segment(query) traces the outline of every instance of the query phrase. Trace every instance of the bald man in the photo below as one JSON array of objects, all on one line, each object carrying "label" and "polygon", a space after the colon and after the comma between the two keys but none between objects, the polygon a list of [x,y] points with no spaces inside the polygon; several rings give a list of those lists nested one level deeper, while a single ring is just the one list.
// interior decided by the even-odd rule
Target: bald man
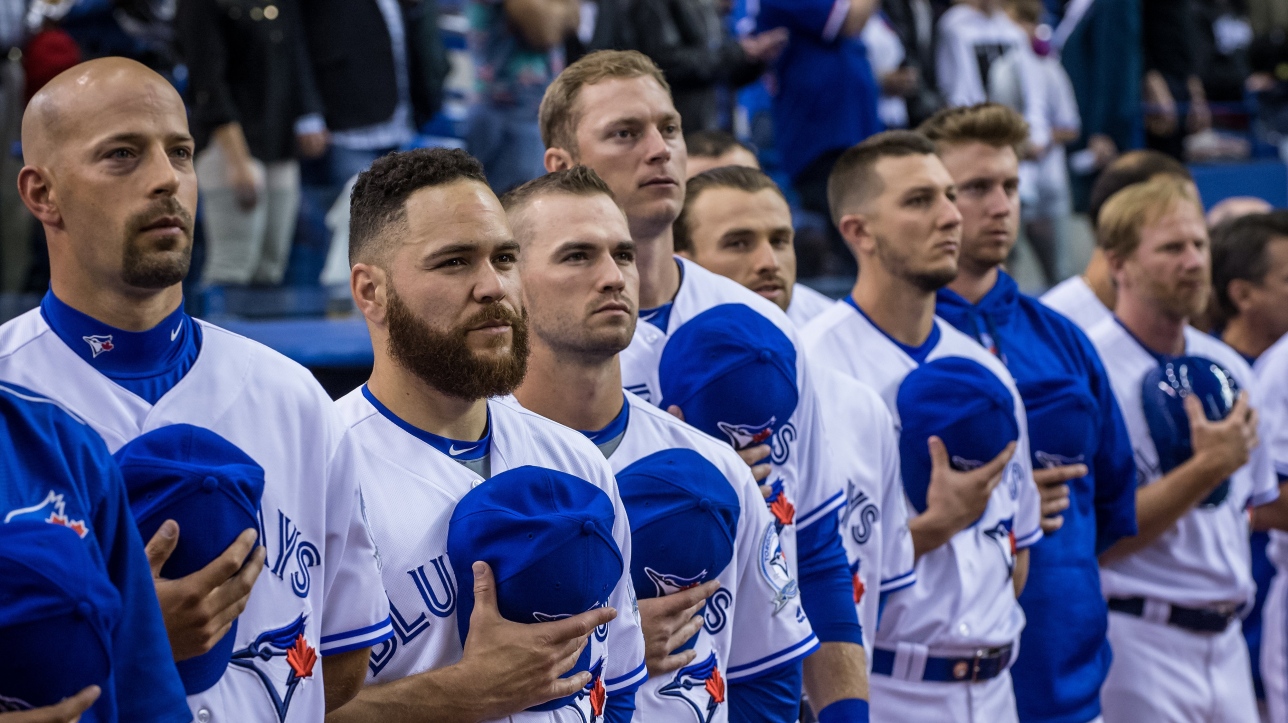
[{"label": "bald man", "polygon": [[361,686],[370,647],[392,637],[388,607],[350,462],[349,444],[325,393],[306,370],[265,347],[184,314],[181,284],[189,268],[197,188],[185,108],[178,94],[163,78],[134,61],[108,57],[81,64],[56,77],[33,98],[22,121],[24,165],[18,187],[26,207],[44,227],[49,247],[51,286],[40,307],[0,327],[0,378],[36,390],[78,414],[115,451],[139,435],[167,425],[190,424],[210,429],[246,453],[265,471],[258,530],[248,528],[213,563],[184,578],[165,580],[159,572],[181,539],[204,534],[167,521],[148,544],[147,552],[173,655],[183,676],[187,661],[211,650],[237,624],[228,665],[214,685],[184,676],[188,707],[198,721],[316,721],[352,697]]}]

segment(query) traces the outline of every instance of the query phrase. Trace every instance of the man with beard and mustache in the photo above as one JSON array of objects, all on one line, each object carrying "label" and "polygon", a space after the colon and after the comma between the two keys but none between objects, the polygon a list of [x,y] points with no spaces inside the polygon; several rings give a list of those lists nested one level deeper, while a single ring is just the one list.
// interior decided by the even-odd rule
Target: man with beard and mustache
[{"label": "man with beard and mustache", "polygon": [[[627,222],[608,187],[592,170],[580,166],[541,177],[507,194],[502,200],[521,249],[520,276],[533,333],[533,350],[528,376],[514,395],[526,408],[580,431],[594,442],[619,476],[641,460],[669,449],[693,450],[714,465],[740,504],[729,564],[721,570],[707,569],[708,580],[685,578],[692,586],[660,593],[655,582],[638,591],[643,622],[650,676],[636,700],[641,721],[688,719],[691,705],[709,712],[709,721],[741,720],[794,721],[799,714],[801,679],[799,661],[819,646],[796,601],[779,606],[773,589],[758,569],[764,540],[775,538],[774,521],[746,464],[729,448],[622,388],[619,353],[630,344],[637,320],[638,274]],[[693,692],[684,691],[687,665],[709,661],[726,683]],[[688,555],[656,549],[645,563],[655,565],[658,573],[677,575],[673,566]],[[665,624],[671,610],[684,611],[684,626],[675,631]],[[671,655],[677,645],[692,640],[694,646]],[[699,616],[709,595],[711,608]]]},{"label": "man with beard and mustache", "polygon": [[[427,149],[387,155],[358,177],[352,196],[350,231],[351,291],[371,334],[375,360],[370,381],[336,403],[356,447],[366,515],[370,520],[399,637],[372,651],[366,688],[347,706],[327,718],[334,721],[488,720],[514,716],[514,720],[562,722],[603,715],[610,721],[630,721],[636,688],[648,677],[630,577],[630,531],[611,469],[592,442],[505,399],[523,380],[529,353],[527,323],[520,296],[517,264],[520,250],[478,161],[459,150]],[[500,472],[525,465],[569,473],[602,489],[614,506],[613,535],[626,569],[609,597],[609,605],[554,622],[520,624],[501,619],[496,606],[496,582],[487,564],[471,560],[475,580],[453,580],[447,549],[448,523],[460,497]],[[577,662],[591,632],[608,646],[602,671],[559,678]],[[460,640],[455,621],[458,585],[473,584],[476,601],[466,640]],[[540,711],[530,709],[560,698],[571,698],[563,707]]]},{"label": "man with beard and mustache", "polygon": [[[1188,325],[1189,319],[1205,310],[1210,290],[1210,246],[1202,209],[1191,184],[1175,177],[1159,176],[1116,193],[1101,210],[1097,236],[1117,292],[1114,315],[1087,332],[1104,362],[1126,423],[1136,461],[1138,535],[1122,539],[1101,554],[1102,584],[1110,609],[1108,636],[1114,655],[1101,696],[1105,723],[1153,720],[1174,722],[1198,720],[1255,721],[1258,717],[1246,644],[1242,638],[1239,613],[1252,600],[1248,509],[1263,523],[1283,518],[1274,466],[1266,449],[1258,446],[1260,389],[1247,362],[1228,345]],[[1146,375],[1179,358],[1223,366],[1242,390],[1224,420],[1209,421],[1196,393],[1184,395],[1192,455],[1166,471],[1161,448],[1147,420],[1142,385]]]},{"label": "man with beard and mustache", "polygon": [[1100,358],[1083,332],[1065,317],[1023,293],[1002,267],[1017,240],[1020,218],[1020,149],[1030,136],[1024,118],[1006,106],[985,104],[939,111],[919,129],[935,142],[941,159],[957,185],[956,206],[964,218],[957,277],[937,294],[936,313],[998,357],[1013,375],[1027,410],[1034,476],[1042,496],[1044,539],[1031,548],[1032,571],[1020,601],[1026,616],[1020,654],[1012,671],[1020,717],[1024,721],[1094,721],[1100,714],[1099,693],[1111,656],[1105,634],[1107,611],[1100,590],[1097,554],[1121,537],[1135,534],[1135,494],[1133,457],[1124,423]]},{"label": "man with beard and mustache", "polygon": [[[1008,667],[1025,620],[1017,601],[1027,575],[1028,548],[1042,538],[1038,495],[1032,477],[1023,403],[1005,366],[973,340],[935,316],[935,292],[957,276],[962,227],[955,184],[929,139],[919,133],[895,131],[876,135],[842,154],[831,174],[828,193],[834,221],[859,262],[860,273],[850,296],[813,319],[802,332],[806,349],[816,363],[849,375],[875,389],[903,429],[896,399],[905,377],[924,365],[970,360],[981,375],[992,374],[1011,395],[1018,434],[992,459],[976,459],[969,471],[954,469],[942,439],[901,440],[901,448],[929,449],[932,466],[921,512],[908,521],[917,560],[917,584],[889,595],[876,636],[871,684],[873,721],[905,720],[910,709],[926,720],[1018,720]],[[911,500],[914,480],[902,480]]]},{"label": "man with beard and mustache", "polygon": [[[612,190],[626,217],[635,246],[640,280],[639,320],[631,344],[620,356],[624,386],[655,405],[663,402],[659,369],[667,341],[694,316],[722,304],[744,304],[771,322],[791,339],[798,360],[806,359],[794,325],[776,305],[735,283],[674,254],[673,225],[684,200],[687,156],[681,121],[662,71],[647,57],[635,51],[601,51],[587,55],[565,69],[545,91],[540,116],[547,172],[584,165],[594,170]],[[829,468],[826,434],[809,363],[797,363],[798,405],[788,420],[779,420],[768,438],[738,451],[748,463],[769,460],[752,470],[777,493],[766,493],[794,511],[784,519],[782,549],[799,584],[801,601],[822,646],[803,663],[805,686],[812,705],[820,711],[837,704],[828,719],[860,720],[846,711],[866,707],[866,664],[862,649],[862,631],[854,611],[852,585],[835,513],[845,504],[845,492]],[[746,440],[726,431],[728,442],[740,447]]]},{"label": "man with beard and mustache", "polygon": [[[0,326],[0,377],[49,397],[84,419],[114,451],[140,435],[170,424],[193,424],[219,434],[255,460],[265,471],[260,530],[248,529],[214,562],[187,577],[167,581],[159,572],[183,537],[203,532],[166,521],[146,548],[174,660],[185,660],[207,652],[238,622],[230,664],[214,687],[187,696],[191,714],[201,720],[289,720],[317,720],[359,688],[369,646],[393,635],[354,474],[334,462],[348,457],[330,400],[308,371],[267,348],[189,316],[183,311],[181,283],[189,268],[197,188],[185,108],[177,92],[161,76],[131,60],[108,58],[83,63],[58,76],[33,97],[23,119],[24,162],[18,183],[24,203],[45,228],[51,264],[51,288],[39,308]],[[289,628],[295,634],[284,645],[272,634]],[[157,716],[141,712],[122,719],[154,720]]]}]

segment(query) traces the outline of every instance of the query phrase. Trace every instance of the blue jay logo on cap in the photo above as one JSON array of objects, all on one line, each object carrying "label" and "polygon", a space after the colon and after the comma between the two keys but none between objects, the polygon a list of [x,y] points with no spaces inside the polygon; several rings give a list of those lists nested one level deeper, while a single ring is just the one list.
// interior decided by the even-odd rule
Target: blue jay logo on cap
[{"label": "blue jay logo on cap", "polygon": [[33,519],[68,528],[75,532],[79,537],[84,538],[88,532],[88,527],[83,519],[73,519],[66,510],[66,503],[64,495],[51,490],[41,502],[35,505],[10,511],[4,518],[5,524],[17,519]]},{"label": "blue jay logo on cap", "polygon": [[1034,456],[1043,470],[1062,466],[1066,466],[1085,463],[1085,455],[1081,454],[1071,457],[1039,450],[1034,452]]},{"label": "blue jay logo on cap", "polygon": [[991,528],[982,531],[984,535],[988,537],[998,544],[1008,569],[1008,575],[1013,577],[1015,557],[1017,553],[1017,543],[1013,528],[1013,517],[1000,520]]},{"label": "blue jay logo on cap", "polygon": [[782,550],[778,533],[774,522],[767,526],[761,542],[760,566],[761,574],[775,592],[774,601],[774,615],[784,608],[790,601],[798,595],[799,589],[798,583],[792,578],[785,555]]},{"label": "blue jay logo on cap", "polygon": [[704,660],[680,669],[672,680],[657,691],[659,695],[683,700],[693,712],[698,723],[709,723],[713,718],[720,705],[724,703],[726,698],[726,688],[715,653],[711,652]]},{"label": "blue jay logo on cap", "polygon": [[[300,614],[292,623],[260,634],[245,648],[233,652],[229,664],[255,672],[263,685],[281,721],[285,721],[293,697],[299,685],[304,679],[312,677],[318,658],[315,648],[308,643],[305,637],[306,615]],[[285,686],[279,691],[278,682]]]},{"label": "blue jay logo on cap", "polygon": [[7,712],[17,712],[30,710],[34,707],[27,702],[20,699],[0,695],[0,713]]},{"label": "blue jay logo on cap", "polygon": [[664,596],[700,585],[706,578],[708,572],[705,568],[697,576],[683,577],[660,572],[646,566],[644,570],[649,579],[653,582],[658,597]]},{"label": "blue jay logo on cap", "polygon": [[92,359],[103,353],[111,351],[115,348],[112,335],[89,335],[81,338],[90,346],[92,353]]}]

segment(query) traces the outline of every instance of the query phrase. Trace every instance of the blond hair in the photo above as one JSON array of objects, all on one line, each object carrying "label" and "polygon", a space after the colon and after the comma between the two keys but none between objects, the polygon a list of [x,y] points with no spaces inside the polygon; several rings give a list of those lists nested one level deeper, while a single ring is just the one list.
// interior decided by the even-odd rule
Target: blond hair
[{"label": "blond hair", "polygon": [[946,146],[978,142],[995,148],[1012,147],[1019,155],[1029,136],[1029,126],[1022,116],[1011,108],[995,103],[983,103],[975,105],[941,110],[921,124],[917,130],[934,142],[941,150]]},{"label": "blond hair", "polygon": [[576,128],[580,120],[577,103],[581,88],[612,79],[627,79],[639,77],[652,77],[669,95],[671,90],[661,70],[650,58],[636,51],[605,50],[591,53],[575,62],[558,75],[546,90],[539,108],[539,128],[545,148],[561,148],[577,156]]},{"label": "blond hair", "polygon": [[1142,229],[1156,222],[1183,204],[1190,204],[1201,217],[1202,209],[1193,185],[1184,179],[1168,175],[1158,175],[1145,182],[1128,186],[1109,198],[1100,211],[1097,232],[1097,244],[1107,253],[1123,258],[1130,256],[1139,246]]}]

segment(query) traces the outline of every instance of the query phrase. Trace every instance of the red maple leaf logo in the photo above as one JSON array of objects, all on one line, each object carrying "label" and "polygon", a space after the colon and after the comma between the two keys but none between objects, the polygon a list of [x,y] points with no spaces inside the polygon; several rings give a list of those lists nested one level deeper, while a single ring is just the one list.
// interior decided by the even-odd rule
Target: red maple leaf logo
[{"label": "red maple leaf logo", "polygon": [[69,528],[82,538],[86,536],[88,530],[83,520],[71,520],[68,516],[55,513],[51,513],[50,517],[45,521],[48,523]]},{"label": "red maple leaf logo", "polygon": [[114,344],[109,340],[103,341],[101,345],[102,351],[110,351],[114,349]]},{"label": "red maple leaf logo", "polygon": [[787,499],[785,494],[780,493],[774,501],[770,503],[769,508],[771,512],[779,523],[784,525],[791,524],[794,520],[795,509],[793,504]]},{"label": "red maple leaf logo", "polygon": [[773,429],[765,429],[755,433],[752,437],[752,443],[753,445],[762,443],[773,435]]},{"label": "red maple leaf logo", "polygon": [[1013,530],[1008,533],[1008,537],[1010,546],[1011,553],[1013,557],[1017,554],[1017,546],[1016,537]]},{"label": "red maple leaf logo", "polygon": [[593,715],[597,717],[603,715],[606,699],[606,692],[601,678],[596,677],[592,684],[589,698]]},{"label": "red maple leaf logo", "polygon": [[714,702],[718,704],[725,702],[725,683],[718,668],[713,669],[711,677],[706,680],[705,685],[706,690]]},{"label": "red maple leaf logo", "polygon": [[865,592],[865,586],[858,574],[854,574],[852,579],[853,581],[853,595],[855,604],[859,604],[861,601]]},{"label": "red maple leaf logo", "polygon": [[308,645],[302,633],[297,636],[293,647],[288,650],[286,657],[296,679],[311,677],[317,658],[316,651]]}]

